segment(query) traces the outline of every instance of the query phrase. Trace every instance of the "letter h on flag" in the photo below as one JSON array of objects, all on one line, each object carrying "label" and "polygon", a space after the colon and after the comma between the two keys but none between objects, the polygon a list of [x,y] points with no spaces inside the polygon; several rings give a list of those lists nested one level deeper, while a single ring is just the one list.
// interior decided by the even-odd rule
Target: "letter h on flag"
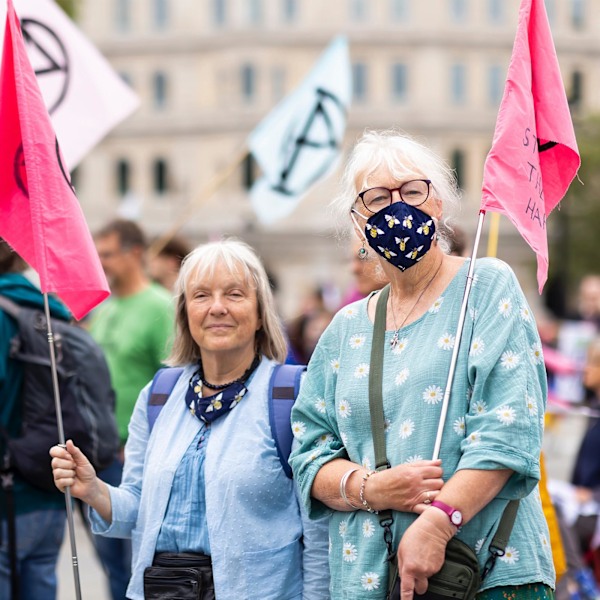
[{"label": "letter h on flag", "polygon": [[109,295],[109,288],[83,214],[73,189],[32,68],[30,64],[12,0],[8,0],[6,24],[0,79],[0,126],[2,133],[0,145],[0,234],[39,275],[42,292],[56,292],[78,320]]},{"label": "letter h on flag", "polygon": [[500,107],[492,147],[485,162],[481,211],[490,210],[506,214],[536,254],[538,263],[537,277],[540,294],[547,279],[548,267],[548,246],[546,228],[546,218],[564,196],[580,165],[580,159],[568,105],[543,0],[522,0],[519,15],[519,22],[503,97]]}]

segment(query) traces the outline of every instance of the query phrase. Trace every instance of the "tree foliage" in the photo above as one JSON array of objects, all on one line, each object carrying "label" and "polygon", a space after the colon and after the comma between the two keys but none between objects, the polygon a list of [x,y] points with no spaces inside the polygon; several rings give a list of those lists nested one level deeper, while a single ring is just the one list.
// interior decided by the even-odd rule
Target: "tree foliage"
[{"label": "tree foliage", "polygon": [[77,11],[79,7],[79,0],[56,0],[58,5],[64,10],[66,14],[74,20],[77,16]]}]

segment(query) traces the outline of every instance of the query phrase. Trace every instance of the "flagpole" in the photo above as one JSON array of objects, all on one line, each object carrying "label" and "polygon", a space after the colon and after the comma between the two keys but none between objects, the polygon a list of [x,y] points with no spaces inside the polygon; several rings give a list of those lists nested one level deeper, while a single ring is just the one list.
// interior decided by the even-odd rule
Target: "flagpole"
[{"label": "flagpole", "polygon": [[210,198],[224,182],[239,166],[248,155],[250,151],[245,144],[234,157],[231,162],[215,174],[210,181],[206,184],[201,192],[195,200],[191,200],[168,231],[151,244],[148,249],[147,255],[150,259],[156,257],[182,226],[186,223],[197,207],[196,205]]},{"label": "flagpole", "polygon": [[[52,330],[48,297],[47,292],[43,292],[43,297],[47,328],[47,335],[50,353],[52,379],[54,395],[59,445],[65,447],[65,437],[62,416],[62,411],[57,371],[54,337]],[[76,596],[76,600],[81,600],[81,589],[74,526],[72,507],[72,498],[69,487],[65,487],[65,500],[72,558],[73,571]]]},{"label": "flagpole", "polygon": [[439,423],[433,453],[432,459],[436,460],[439,456],[442,438],[449,405],[450,397],[458,356],[467,309],[469,297],[473,281],[473,276],[476,258],[485,216],[485,210],[480,210],[479,215],[479,219],[474,242],[471,259],[467,276],[464,294],[458,321],[453,350],[442,405]]}]

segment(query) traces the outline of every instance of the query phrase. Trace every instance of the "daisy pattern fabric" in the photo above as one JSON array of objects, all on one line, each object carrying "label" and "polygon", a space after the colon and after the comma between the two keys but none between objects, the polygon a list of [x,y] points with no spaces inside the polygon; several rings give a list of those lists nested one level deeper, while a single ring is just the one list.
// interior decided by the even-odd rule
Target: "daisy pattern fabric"
[{"label": "daisy pattern fabric", "polygon": [[[497,497],[457,533],[459,538],[476,550],[482,568],[488,556],[488,547],[508,500],[522,498],[506,552],[483,583],[483,588],[540,582],[553,587],[555,579],[548,532],[537,487],[546,395],[546,377],[536,324],[512,270],[501,260],[485,258],[477,262],[440,456],[446,480],[458,469],[511,469],[515,472]],[[368,379],[373,325],[368,317],[366,299],[343,308],[320,339],[292,414],[297,445],[290,459],[304,502],[314,518],[330,510],[309,494],[319,467],[340,456],[371,469],[374,464],[368,397]],[[387,455],[392,465],[431,458],[468,267],[468,260],[445,290],[424,315],[400,330],[399,343],[391,350],[392,331],[386,332],[383,384]],[[333,512],[330,524],[331,596],[350,600],[385,599],[387,587],[386,550],[377,517],[361,510],[353,512]],[[411,513],[394,513],[394,545],[398,544],[403,532],[417,516]]]}]

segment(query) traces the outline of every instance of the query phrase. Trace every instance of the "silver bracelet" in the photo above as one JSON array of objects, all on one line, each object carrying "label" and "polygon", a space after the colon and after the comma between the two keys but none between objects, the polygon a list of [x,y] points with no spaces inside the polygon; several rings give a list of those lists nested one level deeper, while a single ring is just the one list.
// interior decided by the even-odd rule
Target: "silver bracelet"
[{"label": "silver bracelet", "polygon": [[359,496],[363,506],[370,513],[377,514],[380,512],[373,509],[364,497],[365,488],[366,482],[369,477],[378,471],[373,470],[368,472],[363,475],[360,490]]},{"label": "silver bracelet", "polygon": [[340,496],[344,501],[347,505],[356,510],[360,508],[351,503],[347,496],[346,490],[346,486],[349,479],[351,475],[355,472],[359,470],[358,468],[352,468],[345,472],[341,479],[339,488]]}]

